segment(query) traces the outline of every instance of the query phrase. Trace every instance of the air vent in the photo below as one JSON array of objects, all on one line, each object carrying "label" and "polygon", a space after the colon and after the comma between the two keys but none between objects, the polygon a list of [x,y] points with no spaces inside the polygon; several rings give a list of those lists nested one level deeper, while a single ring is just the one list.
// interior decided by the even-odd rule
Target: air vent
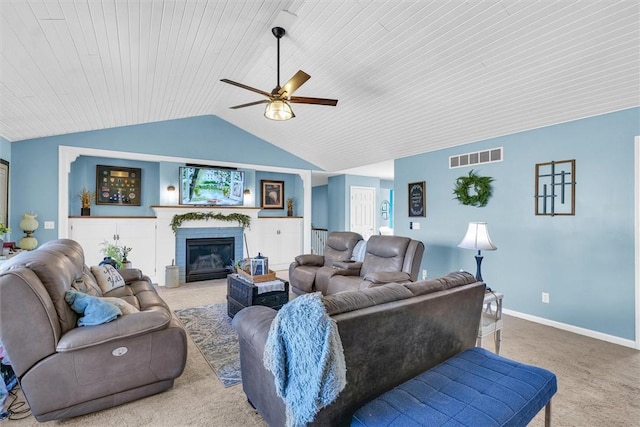
[{"label": "air vent", "polygon": [[452,156],[449,157],[449,168],[456,168],[488,163],[499,162],[503,160],[503,147],[480,151],[458,155]]}]

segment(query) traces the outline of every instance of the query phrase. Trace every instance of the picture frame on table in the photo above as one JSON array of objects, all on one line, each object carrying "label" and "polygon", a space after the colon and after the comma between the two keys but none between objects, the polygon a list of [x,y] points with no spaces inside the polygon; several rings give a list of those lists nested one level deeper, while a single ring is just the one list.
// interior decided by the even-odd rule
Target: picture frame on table
[{"label": "picture frame on table", "polygon": [[141,169],[115,166],[96,165],[96,205],[141,206]]},{"label": "picture frame on table", "polygon": [[408,184],[408,217],[426,217],[426,184],[425,180],[420,182],[414,182]]},{"label": "picture frame on table", "polygon": [[261,192],[262,196],[261,209],[284,209],[284,181],[261,180]]}]

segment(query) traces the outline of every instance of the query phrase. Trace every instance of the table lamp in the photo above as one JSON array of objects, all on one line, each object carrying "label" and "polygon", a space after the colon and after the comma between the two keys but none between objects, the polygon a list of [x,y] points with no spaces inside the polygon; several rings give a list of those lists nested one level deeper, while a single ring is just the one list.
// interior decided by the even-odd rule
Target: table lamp
[{"label": "table lamp", "polygon": [[466,233],[463,239],[458,245],[460,248],[477,250],[478,252],[475,257],[477,265],[476,280],[479,281],[483,281],[481,274],[481,263],[483,258],[481,255],[481,250],[496,250],[497,248],[492,242],[488,233],[487,224],[486,222],[470,222]]}]

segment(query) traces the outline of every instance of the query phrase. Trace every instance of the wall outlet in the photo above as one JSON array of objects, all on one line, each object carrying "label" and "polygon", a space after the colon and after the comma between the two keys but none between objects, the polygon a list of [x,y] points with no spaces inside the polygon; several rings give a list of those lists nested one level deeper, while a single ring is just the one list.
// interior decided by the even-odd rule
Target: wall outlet
[{"label": "wall outlet", "polygon": [[427,276],[427,269],[423,269],[422,272],[422,280],[426,280]]},{"label": "wall outlet", "polygon": [[55,227],[55,222],[53,221],[45,221],[44,224],[44,229],[54,229]]},{"label": "wall outlet", "polygon": [[549,303],[549,293],[543,292],[542,295],[542,302],[545,303]]}]

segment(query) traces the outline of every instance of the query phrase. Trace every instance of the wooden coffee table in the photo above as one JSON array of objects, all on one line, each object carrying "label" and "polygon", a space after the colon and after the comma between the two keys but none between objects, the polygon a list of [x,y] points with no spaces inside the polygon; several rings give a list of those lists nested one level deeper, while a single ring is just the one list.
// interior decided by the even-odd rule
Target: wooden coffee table
[{"label": "wooden coffee table", "polygon": [[227,276],[227,295],[228,315],[233,318],[237,312],[246,307],[254,305],[261,305],[273,308],[277,310],[289,301],[289,282],[282,279],[277,279],[284,283],[284,290],[259,293],[259,286],[239,275],[234,273]]}]

